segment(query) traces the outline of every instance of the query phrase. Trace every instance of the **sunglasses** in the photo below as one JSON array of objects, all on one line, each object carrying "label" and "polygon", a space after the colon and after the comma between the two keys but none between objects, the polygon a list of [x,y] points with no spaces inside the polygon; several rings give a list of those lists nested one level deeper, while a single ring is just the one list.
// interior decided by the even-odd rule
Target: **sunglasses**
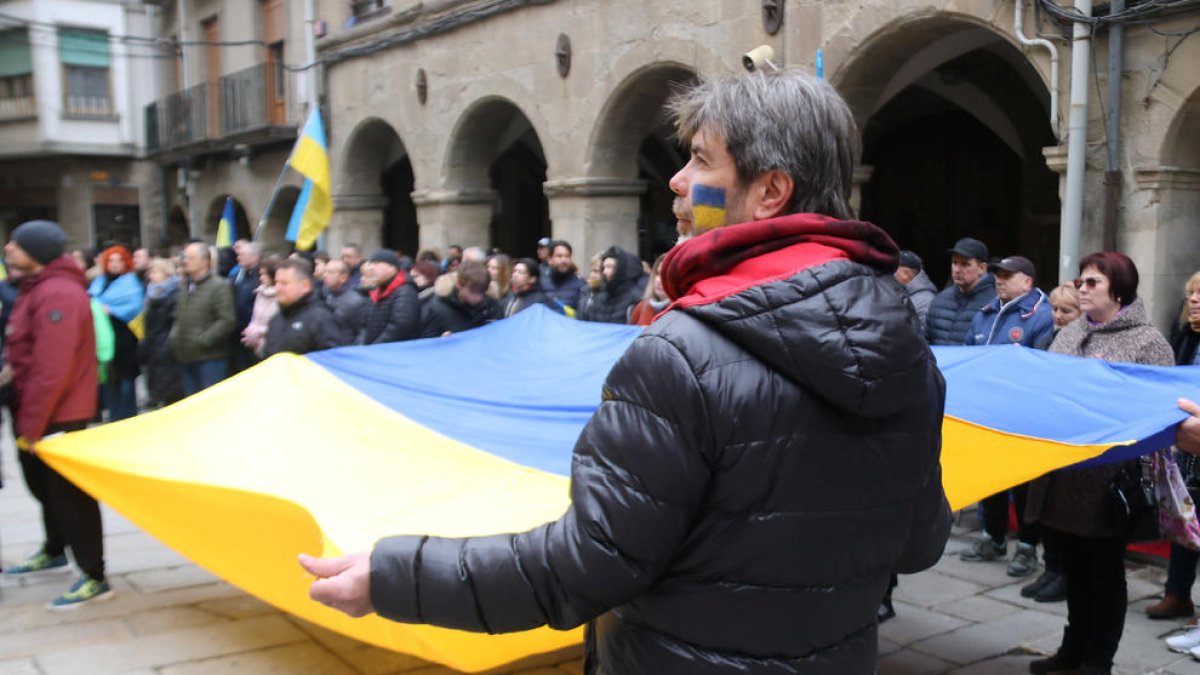
[{"label": "sunglasses", "polygon": [[1085,286],[1089,289],[1095,289],[1101,280],[1100,278],[1094,277],[1087,277],[1085,278],[1077,278],[1073,280],[1074,286],[1079,289]]}]

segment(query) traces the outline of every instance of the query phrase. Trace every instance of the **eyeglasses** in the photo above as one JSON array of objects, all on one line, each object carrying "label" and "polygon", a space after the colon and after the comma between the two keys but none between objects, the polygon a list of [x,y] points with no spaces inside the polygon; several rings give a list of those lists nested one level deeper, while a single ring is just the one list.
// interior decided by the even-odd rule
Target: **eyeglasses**
[{"label": "eyeglasses", "polygon": [[1077,278],[1073,280],[1074,286],[1079,289],[1086,285],[1087,289],[1095,289],[1098,284],[1100,283],[1101,279],[1097,277],[1088,277],[1084,278]]}]

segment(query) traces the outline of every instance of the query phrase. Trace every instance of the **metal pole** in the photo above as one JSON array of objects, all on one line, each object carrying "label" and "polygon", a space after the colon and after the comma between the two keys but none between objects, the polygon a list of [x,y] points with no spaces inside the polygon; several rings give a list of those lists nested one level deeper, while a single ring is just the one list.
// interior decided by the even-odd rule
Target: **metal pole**
[{"label": "metal pole", "polygon": [[[1108,104],[1109,110],[1106,129],[1107,161],[1104,181],[1105,191],[1105,207],[1103,231],[1103,248],[1107,251],[1115,251],[1117,247],[1116,235],[1121,205],[1121,191],[1123,180],[1120,164],[1120,137],[1122,96],[1121,85],[1123,66],[1123,41],[1124,25],[1118,22],[1110,24],[1108,40]],[[1110,15],[1123,12],[1125,8],[1125,0],[1111,0],[1109,11]]]},{"label": "metal pole", "polygon": [[[1073,33],[1069,113],[1068,120],[1068,146],[1065,194],[1060,235],[1060,250],[1059,281],[1065,282],[1077,276],[1079,259],[1087,143],[1088,93],[1091,44],[1091,28],[1088,22],[1074,22]],[[1084,16],[1090,18],[1092,13],[1092,0],[1076,0],[1075,9]]]},{"label": "metal pole", "polygon": [[282,186],[288,170],[288,166],[286,162],[276,182],[267,204],[252,237],[252,241],[258,241],[262,232],[265,227],[268,217],[272,210],[278,194]]}]

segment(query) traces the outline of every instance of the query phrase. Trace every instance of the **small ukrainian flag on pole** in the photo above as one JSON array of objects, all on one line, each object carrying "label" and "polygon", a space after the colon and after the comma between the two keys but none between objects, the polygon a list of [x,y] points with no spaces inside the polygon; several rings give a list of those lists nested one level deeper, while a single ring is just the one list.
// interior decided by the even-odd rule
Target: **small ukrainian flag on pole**
[{"label": "small ukrainian flag on pole", "polygon": [[698,184],[693,186],[692,197],[693,224],[697,233],[724,226],[726,222],[726,194],[725,189]]}]

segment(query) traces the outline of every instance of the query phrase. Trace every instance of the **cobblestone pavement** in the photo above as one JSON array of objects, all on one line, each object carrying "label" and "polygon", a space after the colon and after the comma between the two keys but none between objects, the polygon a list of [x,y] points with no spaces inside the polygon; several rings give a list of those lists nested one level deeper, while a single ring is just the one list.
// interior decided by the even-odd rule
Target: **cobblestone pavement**
[{"label": "cobblestone pavement", "polygon": [[[69,613],[50,613],[44,606],[70,583],[70,574],[32,580],[0,580],[0,675],[67,675],[117,673],[176,675],[270,673],[443,675],[455,672],[414,658],[364,645],[279,611],[221,581],[184,559],[109,509],[104,509],[108,570],[117,595],[113,599]],[[973,533],[960,525],[940,564],[926,573],[902,578],[895,595],[898,617],[881,626],[879,675],[935,674],[980,675],[1024,673],[1030,657],[1056,648],[1064,621],[1065,604],[1041,605],[1018,596],[1022,581],[1007,577],[1002,563],[961,563],[956,554],[968,546]],[[1200,664],[1167,650],[1160,639],[1179,626],[1176,622],[1149,622],[1141,611],[1162,588],[1162,568],[1129,564],[1130,611],[1117,661],[1118,673],[1200,674]],[[5,487],[0,492],[0,557],[6,566],[25,557],[42,542],[37,505],[25,490],[10,437],[6,434],[0,443]],[[583,673],[577,648],[498,671],[526,675],[561,675]]]}]

